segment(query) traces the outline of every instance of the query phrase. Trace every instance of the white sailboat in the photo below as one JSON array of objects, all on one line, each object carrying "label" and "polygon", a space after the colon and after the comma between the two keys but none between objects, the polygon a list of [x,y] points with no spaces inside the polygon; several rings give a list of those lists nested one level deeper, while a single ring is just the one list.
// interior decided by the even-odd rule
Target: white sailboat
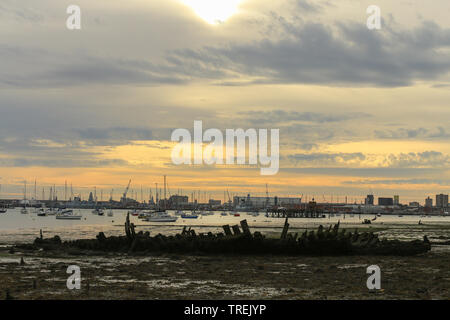
[{"label": "white sailboat", "polygon": [[57,214],[56,215],[56,219],[65,220],[81,220],[82,216],[83,215],[76,215],[74,214],[72,209],[67,209],[63,210]]},{"label": "white sailboat", "polygon": [[154,212],[149,215],[145,218],[145,221],[152,222],[176,222],[178,219],[178,217],[175,217],[170,215],[165,211],[160,211],[158,212]]},{"label": "white sailboat", "polygon": [[23,207],[20,212],[22,213],[20,214],[28,214],[28,211],[26,207],[26,181],[24,181],[24,194]]},{"label": "white sailboat", "polygon": [[[1,208],[0,206],[0,213],[6,213],[7,211],[7,210],[6,206],[2,206]],[[0,196],[1,194],[1,183],[0,185]]]}]

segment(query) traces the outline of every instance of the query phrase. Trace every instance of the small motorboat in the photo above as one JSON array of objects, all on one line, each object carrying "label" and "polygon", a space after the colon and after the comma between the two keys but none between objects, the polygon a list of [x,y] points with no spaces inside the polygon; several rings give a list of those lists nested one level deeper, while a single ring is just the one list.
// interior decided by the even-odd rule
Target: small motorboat
[{"label": "small motorboat", "polygon": [[226,216],[229,214],[225,212],[223,212],[222,211],[221,216]]},{"label": "small motorboat", "polygon": [[198,217],[198,215],[192,213],[190,214],[182,214],[181,217],[183,219],[197,219]]},{"label": "small motorboat", "polygon": [[7,208],[0,208],[0,213],[6,213],[7,212]]},{"label": "small motorboat", "polygon": [[56,219],[67,220],[81,220],[82,216],[83,215],[74,215],[73,210],[69,209],[64,209],[66,210],[63,210],[57,214],[56,215]]},{"label": "small motorboat", "polygon": [[28,214],[29,213],[27,209],[25,207],[20,210],[21,214]]},{"label": "small motorboat", "polygon": [[237,213],[232,214],[236,217],[240,217],[240,215],[241,214]]},{"label": "small motorboat", "polygon": [[104,213],[103,209],[97,208],[93,210],[92,213],[97,215],[102,216],[104,215]]},{"label": "small motorboat", "polygon": [[170,216],[167,212],[163,211],[161,212],[156,212],[152,213],[144,219],[145,221],[152,222],[176,222],[178,218],[179,217]]},{"label": "small motorboat", "polygon": [[142,211],[138,210],[135,209],[133,210],[128,211],[129,214],[133,216],[139,216],[141,212]]}]

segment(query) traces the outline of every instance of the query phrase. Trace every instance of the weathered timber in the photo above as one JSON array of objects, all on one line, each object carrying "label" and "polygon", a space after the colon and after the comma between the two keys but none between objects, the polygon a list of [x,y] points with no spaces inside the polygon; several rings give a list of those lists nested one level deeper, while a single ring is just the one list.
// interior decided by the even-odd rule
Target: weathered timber
[{"label": "weathered timber", "polygon": [[238,225],[233,225],[232,228],[234,235],[240,235],[241,233],[240,229]]},{"label": "weathered timber", "polygon": [[[138,232],[134,234],[132,224],[126,221],[125,236],[115,236],[107,237],[101,232],[95,239],[85,240],[87,239],[62,242],[58,236],[48,239],[42,239],[38,237],[32,245],[17,245],[16,248],[35,250],[41,248],[45,250],[67,250],[68,252],[84,250],[108,252],[120,252],[134,254],[150,253],[154,252],[183,253],[228,254],[276,254],[301,255],[414,255],[430,251],[431,245],[428,239],[411,241],[387,240],[380,240],[377,234],[370,232],[358,233],[356,229],[354,233],[339,229],[339,224],[326,228],[319,226],[317,230],[307,230],[299,236],[297,234],[287,233],[288,227],[285,228],[282,239],[266,238],[259,231],[249,237],[247,227],[241,223],[244,232],[242,234],[237,224],[232,227],[234,234],[232,234],[229,226],[223,226],[225,233],[215,234],[211,232],[197,236],[194,230],[184,228],[181,233],[174,236],[165,236],[160,234],[151,237],[149,233]],[[133,237],[132,242],[129,237]]]},{"label": "weathered timber", "polygon": [[242,220],[240,223],[244,234],[251,237],[252,236],[250,230],[249,226],[248,225],[247,220]]},{"label": "weathered timber", "polygon": [[231,236],[233,235],[229,225],[225,225],[222,227],[224,231],[226,236]]},{"label": "weathered timber", "polygon": [[286,239],[289,227],[288,219],[286,216],[285,222],[281,236],[281,239]]}]

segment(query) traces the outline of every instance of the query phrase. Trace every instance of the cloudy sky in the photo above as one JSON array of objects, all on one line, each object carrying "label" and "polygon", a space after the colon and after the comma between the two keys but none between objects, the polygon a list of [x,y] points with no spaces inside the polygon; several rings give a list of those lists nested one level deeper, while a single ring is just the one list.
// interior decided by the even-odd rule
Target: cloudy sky
[{"label": "cloudy sky", "polygon": [[[134,189],[153,187],[167,173],[172,194],[181,188],[185,194],[199,189],[221,199],[226,188],[233,193],[264,195],[266,182],[272,194],[315,197],[320,200],[347,196],[358,200],[371,191],[377,196],[400,195],[402,201],[423,200],[426,196],[450,191],[450,19],[449,1],[391,0],[278,0],[133,0],[123,1],[3,0],[0,4],[0,178],[2,197],[22,197],[23,180],[43,186],[73,184],[75,191],[85,194],[96,186],[108,194],[113,187],[117,198],[131,177]],[[192,130],[194,120],[202,120],[204,128],[280,128],[281,169],[276,176],[261,176],[259,168],[249,167],[174,166],[171,161],[171,132],[178,127]],[[366,25],[368,5],[379,5],[382,15],[382,30],[369,30]],[[81,8],[81,30],[66,29],[67,7],[73,3]]]}]

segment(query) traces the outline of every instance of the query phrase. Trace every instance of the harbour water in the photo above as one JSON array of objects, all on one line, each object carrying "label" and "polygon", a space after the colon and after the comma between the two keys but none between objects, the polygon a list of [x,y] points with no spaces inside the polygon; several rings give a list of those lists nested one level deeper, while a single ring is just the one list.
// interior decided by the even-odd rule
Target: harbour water
[{"label": "harbour water", "polygon": [[[42,229],[45,238],[58,235],[64,240],[94,238],[100,232],[104,232],[106,236],[123,235],[124,231],[123,225],[127,214],[127,210],[114,210],[114,217],[94,215],[90,210],[84,209],[74,210],[74,214],[82,214],[82,220],[58,220],[53,216],[40,217],[30,210],[30,214],[21,214],[20,208],[10,209],[5,213],[0,215],[0,244],[8,244],[33,241]],[[384,237],[404,240],[419,239],[426,235],[437,240],[444,239],[448,236],[448,229],[450,225],[450,217],[437,216],[425,217],[410,215],[400,217],[396,215],[385,215],[378,217],[370,225],[361,224],[364,219],[374,220],[374,215],[352,215],[340,216],[310,219],[306,218],[293,218],[289,220],[290,232],[302,232],[306,229],[315,229],[320,225],[327,226],[340,222],[342,228],[352,229],[357,228],[370,228]],[[259,231],[266,235],[280,233],[285,221],[281,218],[267,218],[262,212],[256,217],[242,211],[238,217],[231,215],[224,216],[217,212],[212,215],[200,216],[196,219],[183,219],[179,217],[175,223],[164,223],[146,222],[130,215],[131,222],[135,224],[138,231],[149,231],[154,235],[160,233],[168,235],[179,233],[184,226],[191,227],[198,232],[222,232],[222,226],[226,224],[232,225],[237,224],[242,220],[246,219],[252,231]],[[174,211],[169,211],[170,215],[175,215]]]}]

